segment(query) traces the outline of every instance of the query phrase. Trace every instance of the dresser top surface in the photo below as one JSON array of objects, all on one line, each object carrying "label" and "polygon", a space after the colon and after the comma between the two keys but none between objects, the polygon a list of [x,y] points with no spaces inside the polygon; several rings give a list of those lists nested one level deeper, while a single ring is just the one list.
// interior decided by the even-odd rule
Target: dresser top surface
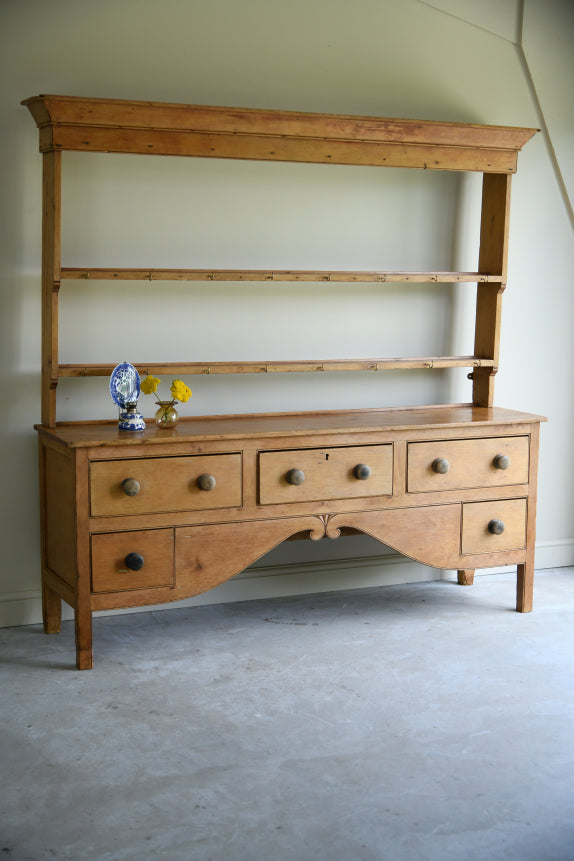
[{"label": "dresser top surface", "polygon": [[496,407],[486,408],[463,404],[405,408],[346,410],[312,412],[247,414],[181,418],[177,426],[169,430],[163,430],[156,427],[152,419],[148,420],[145,431],[135,432],[119,431],[115,421],[59,423],[55,428],[36,425],[38,431],[70,447],[119,446],[134,444],[158,445],[188,441],[283,436],[307,436],[314,433],[346,434],[350,432],[403,431],[410,428],[414,429],[460,427],[471,425],[522,425],[545,421],[544,417]]}]

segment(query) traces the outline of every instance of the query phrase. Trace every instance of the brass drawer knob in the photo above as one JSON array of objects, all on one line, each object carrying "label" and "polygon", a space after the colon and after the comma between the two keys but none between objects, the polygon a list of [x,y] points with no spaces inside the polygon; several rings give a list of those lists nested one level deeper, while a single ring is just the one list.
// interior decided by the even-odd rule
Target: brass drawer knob
[{"label": "brass drawer knob", "polygon": [[436,458],[432,464],[432,470],[437,473],[441,474],[445,474],[449,471],[450,467],[448,460],[441,458]]},{"label": "brass drawer knob", "polygon": [[354,477],[359,480],[366,480],[370,478],[372,472],[370,467],[366,464],[359,464],[354,467],[353,472]]},{"label": "brass drawer knob", "polygon": [[125,558],[125,563],[127,568],[133,571],[138,571],[142,569],[144,564],[144,557],[140,554],[134,552],[130,552]]},{"label": "brass drawer knob", "polygon": [[305,480],[305,475],[303,471],[297,468],[293,468],[288,471],[285,476],[287,483],[296,486],[302,485]]},{"label": "brass drawer knob", "polygon": [[204,491],[210,491],[214,489],[216,485],[216,480],[214,476],[206,473],[199,476],[196,483],[198,488]]},{"label": "brass drawer knob", "polygon": [[488,531],[492,534],[499,535],[503,533],[505,528],[504,522],[500,520],[494,519],[489,522],[488,527]]},{"label": "brass drawer knob", "polygon": [[123,490],[126,495],[131,497],[135,496],[140,493],[141,488],[140,483],[136,479],[132,478],[128,478],[123,480],[121,485]]},{"label": "brass drawer knob", "polygon": [[507,455],[497,455],[493,461],[494,467],[498,469],[505,470],[509,468],[511,463],[510,457]]}]

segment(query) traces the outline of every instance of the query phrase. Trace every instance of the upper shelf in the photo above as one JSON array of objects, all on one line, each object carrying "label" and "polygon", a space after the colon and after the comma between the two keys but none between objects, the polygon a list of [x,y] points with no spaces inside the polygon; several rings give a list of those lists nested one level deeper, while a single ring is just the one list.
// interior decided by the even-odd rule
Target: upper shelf
[{"label": "upper shelf", "polygon": [[126,153],[385,166],[494,173],[515,173],[518,152],[538,129],[441,122],[191,105],[47,95],[41,95],[24,100],[40,129],[40,151],[81,151]]}]

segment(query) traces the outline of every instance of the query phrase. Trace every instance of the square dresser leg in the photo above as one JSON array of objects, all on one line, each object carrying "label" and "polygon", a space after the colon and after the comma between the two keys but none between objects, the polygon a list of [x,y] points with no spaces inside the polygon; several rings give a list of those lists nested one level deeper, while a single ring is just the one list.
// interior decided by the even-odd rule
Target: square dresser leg
[{"label": "square dresser leg", "polygon": [[89,669],[93,668],[92,633],[92,615],[90,606],[84,607],[78,605],[75,609],[75,631],[76,653],[76,662],[78,670]]},{"label": "square dresser leg", "polygon": [[517,591],[516,610],[519,612],[530,612],[533,608],[534,563],[532,559],[527,559],[526,563],[517,565]]},{"label": "square dresser leg", "polygon": [[458,584],[460,585],[469,586],[474,584],[474,579],[475,569],[458,569]]},{"label": "square dresser leg", "polygon": [[42,610],[44,631],[48,634],[59,633],[61,628],[62,606],[62,598],[44,581],[42,584]]}]

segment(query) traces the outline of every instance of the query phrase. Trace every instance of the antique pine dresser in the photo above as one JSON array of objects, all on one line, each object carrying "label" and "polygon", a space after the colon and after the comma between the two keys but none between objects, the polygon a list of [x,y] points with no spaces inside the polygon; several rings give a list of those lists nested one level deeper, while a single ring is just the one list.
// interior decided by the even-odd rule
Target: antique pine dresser
[{"label": "antique pine dresser", "polygon": [[[234,576],[279,543],[295,535],[336,538],[343,530],[359,531],[428,566],[458,570],[459,584],[471,585],[475,568],[512,564],[517,566],[517,611],[532,610],[538,444],[541,417],[494,407],[493,388],[498,365],[502,295],[506,285],[511,176],[516,170],[518,150],[534,135],[535,129],[42,95],[24,101],[38,125],[43,165],[42,312],[42,411],[39,432],[44,628],[49,634],[59,631],[62,599],[75,609],[77,668],[92,668],[92,611],[164,603],[201,593]],[[56,423],[56,390],[60,378],[109,375],[118,359],[107,365],[62,364],[58,352],[58,299],[61,280],[92,280],[412,282],[477,284],[474,355],[311,361],[190,362],[138,365],[140,373],[180,375],[469,367],[473,403],[427,407],[183,418],[173,430],[161,430],[151,423],[141,433],[120,432],[115,421]],[[476,271],[339,271],[68,268],[61,263],[61,153],[82,151],[384,166],[483,173],[479,260]]]}]

